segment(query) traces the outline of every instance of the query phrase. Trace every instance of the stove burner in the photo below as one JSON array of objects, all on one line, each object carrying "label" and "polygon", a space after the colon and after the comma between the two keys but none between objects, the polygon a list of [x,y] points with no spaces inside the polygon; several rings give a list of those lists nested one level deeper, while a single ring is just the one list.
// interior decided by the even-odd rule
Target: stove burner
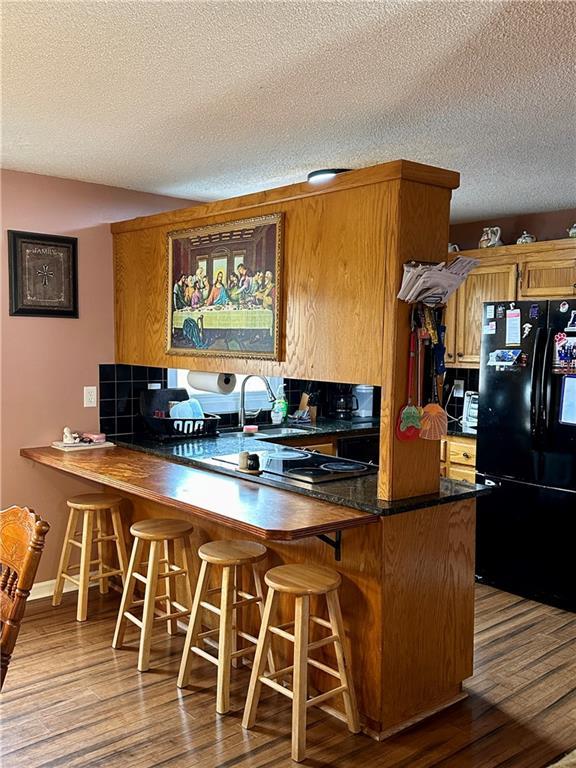
[{"label": "stove burner", "polygon": [[266,452],[263,457],[264,459],[285,460],[308,459],[311,453],[287,448],[270,452]]},{"label": "stove burner", "polygon": [[332,472],[342,472],[342,473],[363,471],[366,469],[354,461],[354,463],[350,462],[340,461],[341,462],[336,461],[322,464],[321,467],[322,470]]},{"label": "stove burner", "polygon": [[314,477],[321,476],[325,474],[323,469],[319,467],[298,467],[285,470],[283,474],[291,475],[295,476]]}]

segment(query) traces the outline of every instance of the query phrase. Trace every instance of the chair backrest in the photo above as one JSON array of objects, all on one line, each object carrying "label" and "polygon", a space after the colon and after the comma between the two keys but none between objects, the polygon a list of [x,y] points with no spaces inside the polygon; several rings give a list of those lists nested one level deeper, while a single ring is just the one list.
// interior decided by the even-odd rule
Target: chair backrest
[{"label": "chair backrest", "polygon": [[0,644],[0,691],[2,688],[7,670],[20,628],[20,624],[24,614],[26,601],[33,585],[49,525],[28,508],[13,506],[0,511],[0,623],[1,627]]}]

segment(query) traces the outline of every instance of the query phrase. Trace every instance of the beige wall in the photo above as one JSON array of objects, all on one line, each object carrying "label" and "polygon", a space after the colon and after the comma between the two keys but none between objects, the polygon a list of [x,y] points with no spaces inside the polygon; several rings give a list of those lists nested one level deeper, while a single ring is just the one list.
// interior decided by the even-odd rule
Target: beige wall
[{"label": "beige wall", "polygon": [[[0,336],[0,504],[2,508],[14,504],[30,506],[52,525],[36,581],[54,579],[66,518],[66,497],[92,489],[89,485],[19,457],[19,448],[44,445],[60,437],[64,425],[85,430],[98,430],[98,408],[84,409],[83,404],[83,386],[98,384],[98,364],[114,360],[112,239],[108,222],[179,208],[191,202],[182,200],[98,185],[11,171],[1,171],[2,246]],[[7,229],[21,230],[78,237],[79,319],[9,317]]]}]

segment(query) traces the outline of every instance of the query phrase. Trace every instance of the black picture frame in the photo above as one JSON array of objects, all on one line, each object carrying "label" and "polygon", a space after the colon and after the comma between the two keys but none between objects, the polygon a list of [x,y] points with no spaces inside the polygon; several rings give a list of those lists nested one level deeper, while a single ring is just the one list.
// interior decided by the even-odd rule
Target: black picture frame
[{"label": "black picture frame", "polygon": [[9,312],[10,316],[25,316],[71,318],[78,318],[77,238],[30,232],[8,230],[9,278],[10,303]]}]

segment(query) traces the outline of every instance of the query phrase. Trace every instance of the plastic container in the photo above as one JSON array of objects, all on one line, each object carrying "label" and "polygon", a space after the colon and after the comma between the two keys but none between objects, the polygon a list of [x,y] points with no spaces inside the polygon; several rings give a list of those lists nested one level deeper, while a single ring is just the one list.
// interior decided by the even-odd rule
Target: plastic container
[{"label": "plastic container", "polygon": [[273,424],[281,424],[286,419],[288,411],[288,403],[285,396],[284,389],[284,385],[279,385],[276,395],[276,399],[271,412],[271,419]]},{"label": "plastic container", "polygon": [[353,393],[356,397],[358,402],[358,407],[353,414],[354,418],[371,418],[373,415],[373,393],[374,387],[370,385],[357,385],[353,387]]}]

